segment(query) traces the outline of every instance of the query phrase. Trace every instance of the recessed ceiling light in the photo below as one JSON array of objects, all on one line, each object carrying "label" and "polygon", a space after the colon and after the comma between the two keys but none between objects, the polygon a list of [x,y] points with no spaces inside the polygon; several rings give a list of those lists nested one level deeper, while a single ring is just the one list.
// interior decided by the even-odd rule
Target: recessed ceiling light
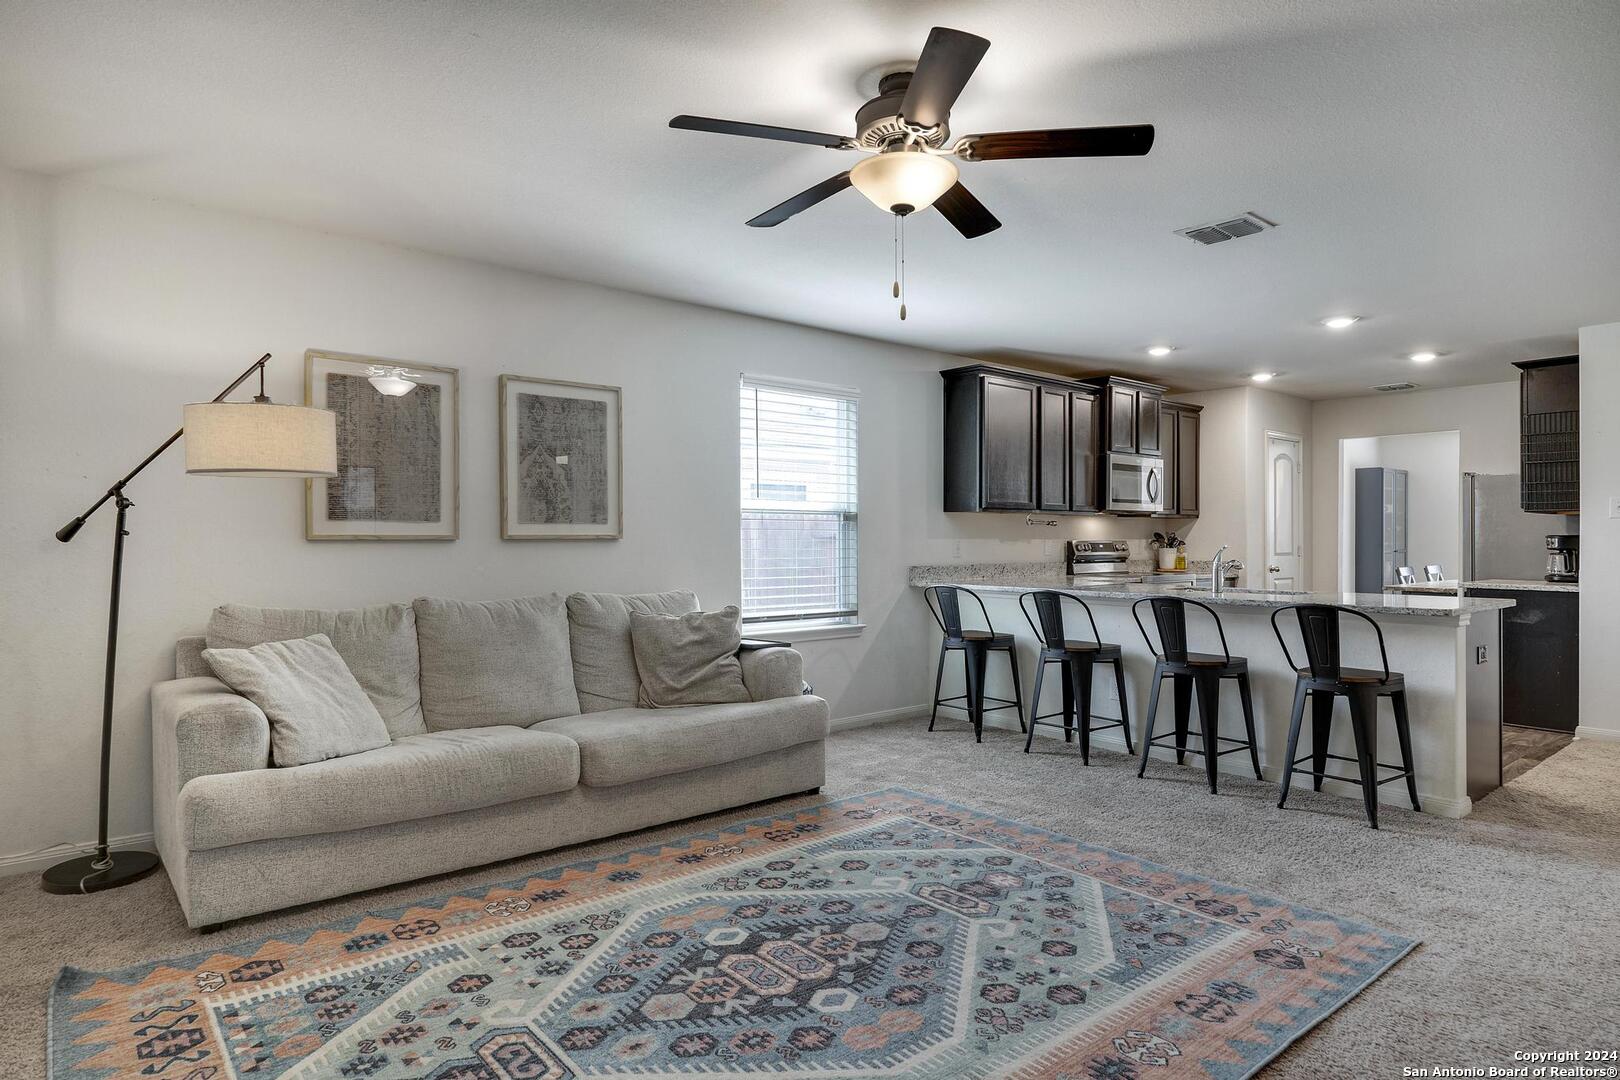
[{"label": "recessed ceiling light", "polygon": [[1254,372],[1250,377],[1253,382],[1262,383],[1268,382],[1274,378],[1279,373],[1266,371]]},{"label": "recessed ceiling light", "polygon": [[1146,352],[1149,356],[1156,357],[1163,357],[1168,355],[1174,351],[1175,347],[1167,345],[1155,345],[1147,348]]},{"label": "recessed ceiling light", "polygon": [[1330,329],[1340,330],[1350,327],[1360,320],[1361,316],[1353,315],[1339,315],[1321,319],[1320,324]]},{"label": "recessed ceiling light", "polygon": [[1409,359],[1416,363],[1428,363],[1437,359],[1438,354],[1433,351],[1420,351],[1409,354]]}]

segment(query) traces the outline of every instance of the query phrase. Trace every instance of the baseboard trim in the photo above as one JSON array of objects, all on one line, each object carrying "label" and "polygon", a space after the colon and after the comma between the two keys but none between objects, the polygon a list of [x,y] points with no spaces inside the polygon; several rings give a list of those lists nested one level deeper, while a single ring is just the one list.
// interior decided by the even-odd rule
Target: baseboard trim
[{"label": "baseboard trim", "polygon": [[1578,725],[1574,733],[1577,738],[1591,739],[1595,741],[1620,741],[1620,730],[1605,728],[1600,728],[1587,725]]},{"label": "baseboard trim", "polygon": [[[72,846],[62,846],[40,854],[25,853],[0,856],[0,877],[11,876],[41,871],[60,862],[94,851],[96,845],[94,840],[79,843]],[[154,843],[153,832],[142,833],[108,838],[110,847],[116,849],[136,847],[151,850]]]},{"label": "baseboard trim", "polygon": [[929,705],[914,705],[879,711],[870,713],[831,719],[830,730],[835,732],[874,725],[898,720],[914,718],[927,715],[929,709]]}]

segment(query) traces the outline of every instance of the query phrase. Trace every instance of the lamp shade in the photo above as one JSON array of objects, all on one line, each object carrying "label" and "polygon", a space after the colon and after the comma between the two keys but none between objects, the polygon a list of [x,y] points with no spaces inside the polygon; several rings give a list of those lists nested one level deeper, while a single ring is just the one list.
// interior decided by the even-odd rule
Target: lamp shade
[{"label": "lamp shade", "polygon": [[183,423],[188,474],[272,477],[328,477],[336,475],[336,413],[312,407],[253,402],[214,402],[185,404]]},{"label": "lamp shade", "polygon": [[863,159],[851,169],[850,180],[859,191],[881,209],[892,213],[909,213],[925,209],[957,182],[958,172],[953,163],[941,156],[918,151],[891,151]]}]

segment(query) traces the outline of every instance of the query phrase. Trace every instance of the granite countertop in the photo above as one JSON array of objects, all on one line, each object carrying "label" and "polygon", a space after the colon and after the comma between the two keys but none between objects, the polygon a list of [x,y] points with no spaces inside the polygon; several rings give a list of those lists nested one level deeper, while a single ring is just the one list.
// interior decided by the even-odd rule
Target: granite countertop
[{"label": "granite countertop", "polygon": [[1132,601],[1151,596],[1180,596],[1217,606],[1271,609],[1302,603],[1334,604],[1373,614],[1456,618],[1514,607],[1514,601],[1506,599],[1458,596],[1454,590],[1448,593],[1357,593],[1287,592],[1233,588],[1224,589],[1217,598],[1207,587],[1189,588],[1149,581],[1138,584],[1095,584],[1083,579],[1078,583],[1061,566],[1048,563],[1019,563],[1015,564],[976,564],[912,567],[908,580],[912,586],[957,585],[984,592],[1021,592],[1035,587],[1068,590],[1089,599],[1112,599]]},{"label": "granite countertop", "polygon": [[1387,586],[1385,591],[1413,594],[1437,594],[1448,595],[1455,594],[1459,588],[1482,588],[1503,591],[1526,591],[1579,593],[1579,584],[1572,582],[1549,582],[1542,579],[1476,579],[1463,582],[1451,580]]}]

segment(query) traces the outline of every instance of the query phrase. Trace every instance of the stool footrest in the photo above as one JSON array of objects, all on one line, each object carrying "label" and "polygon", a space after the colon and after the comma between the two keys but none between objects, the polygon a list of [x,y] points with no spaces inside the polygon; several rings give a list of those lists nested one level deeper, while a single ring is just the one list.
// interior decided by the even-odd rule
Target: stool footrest
[{"label": "stool footrest", "polygon": [[[1344,777],[1333,774],[1300,767],[1302,763],[1314,763],[1312,755],[1305,755],[1291,763],[1289,771],[1326,779],[1334,779],[1345,783],[1362,784],[1363,780],[1359,777]],[[1415,774],[1405,767],[1375,761],[1375,769],[1393,770],[1393,775],[1380,779],[1374,779],[1374,785],[1379,786],[1399,780]],[[1355,764],[1359,764],[1358,759],[1336,754],[1326,754],[1326,759]]]}]

